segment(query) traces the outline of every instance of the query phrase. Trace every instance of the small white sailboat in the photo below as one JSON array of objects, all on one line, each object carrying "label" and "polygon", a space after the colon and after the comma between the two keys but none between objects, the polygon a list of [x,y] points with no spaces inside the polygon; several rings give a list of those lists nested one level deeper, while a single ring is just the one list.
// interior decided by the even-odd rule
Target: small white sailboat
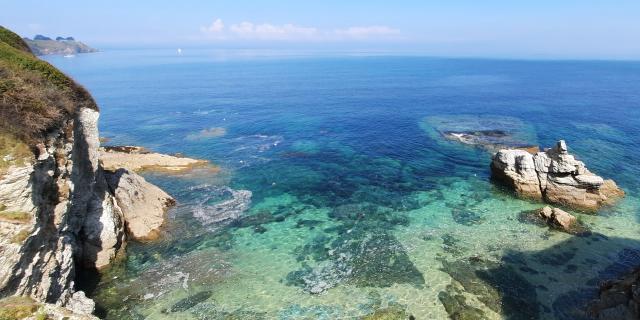
[{"label": "small white sailboat", "polygon": [[180,48],[177,49],[177,54],[180,55],[182,55],[182,49]]},{"label": "small white sailboat", "polygon": [[73,58],[76,56],[73,54],[67,54],[62,57],[66,58]]}]

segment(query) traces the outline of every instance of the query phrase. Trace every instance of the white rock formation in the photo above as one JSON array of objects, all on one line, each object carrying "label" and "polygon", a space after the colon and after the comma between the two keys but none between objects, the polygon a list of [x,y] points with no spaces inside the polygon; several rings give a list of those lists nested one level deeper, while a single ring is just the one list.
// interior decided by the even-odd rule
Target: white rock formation
[{"label": "white rock formation", "polygon": [[498,151],[494,157],[491,165],[493,177],[497,180],[501,181],[515,191],[517,195],[523,198],[538,200],[544,200],[549,203],[561,205],[589,211],[595,211],[605,204],[610,204],[617,199],[624,196],[624,192],[611,180],[606,180],[590,172],[583,162],[576,160],[574,156],[569,154],[567,146],[564,140],[560,140],[555,147],[535,154],[516,149],[505,149]]},{"label": "white rock formation", "polygon": [[121,210],[127,223],[127,227],[128,235],[135,240],[144,241],[153,240],[159,237],[159,231],[165,220],[165,209],[175,203],[175,200],[165,192],[154,185],[149,183],[142,177],[134,173],[122,168],[112,172],[106,172],[107,181],[112,194],[114,195],[118,206]]},{"label": "white rock formation", "polygon": [[[151,214],[153,222],[164,218],[164,209],[173,202],[170,197],[135,174],[128,172],[126,180],[132,182],[109,186],[106,177],[110,175],[102,169],[99,160],[98,111],[82,107],[73,119],[69,119],[35,148],[37,154],[33,163],[19,168],[10,168],[6,174],[0,178],[0,210],[20,212],[31,218],[23,221],[5,221],[0,219],[0,296],[15,295],[29,296],[37,301],[66,307],[78,314],[89,314],[93,311],[94,303],[81,292],[75,290],[74,282],[76,262],[86,267],[99,269],[107,265],[124,250],[127,238],[125,227],[128,218],[133,216],[132,225],[148,221],[143,216],[147,213]],[[151,200],[152,204],[140,203]]]}]

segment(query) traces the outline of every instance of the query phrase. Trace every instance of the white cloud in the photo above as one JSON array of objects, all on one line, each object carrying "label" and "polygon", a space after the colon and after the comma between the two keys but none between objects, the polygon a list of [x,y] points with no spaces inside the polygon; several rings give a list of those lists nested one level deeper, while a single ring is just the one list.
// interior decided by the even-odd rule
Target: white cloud
[{"label": "white cloud", "polygon": [[231,25],[230,30],[235,34],[243,38],[269,40],[286,40],[309,39],[313,39],[318,33],[317,28],[296,26],[292,24],[276,25],[266,23],[264,24],[254,24],[250,22],[242,22],[242,23]]},{"label": "white cloud", "polygon": [[208,26],[204,26],[200,28],[201,32],[206,33],[214,34],[223,32],[225,27],[223,21],[219,18],[215,20]]},{"label": "white cloud", "polygon": [[256,24],[252,22],[245,21],[237,24],[231,24],[227,29],[221,19],[217,18],[208,26],[204,26],[199,29],[205,38],[220,40],[272,40],[303,41],[342,41],[346,40],[381,39],[387,39],[392,38],[400,34],[399,30],[386,26],[379,25],[367,26],[356,26],[343,29],[327,30],[323,30],[313,27],[308,27],[291,24],[287,24],[277,25],[268,23]]},{"label": "white cloud", "polygon": [[368,38],[385,37],[389,37],[399,35],[400,33],[399,29],[394,29],[387,26],[360,26],[356,27],[352,27],[345,29],[339,29],[335,31],[336,34],[343,37],[361,39]]}]

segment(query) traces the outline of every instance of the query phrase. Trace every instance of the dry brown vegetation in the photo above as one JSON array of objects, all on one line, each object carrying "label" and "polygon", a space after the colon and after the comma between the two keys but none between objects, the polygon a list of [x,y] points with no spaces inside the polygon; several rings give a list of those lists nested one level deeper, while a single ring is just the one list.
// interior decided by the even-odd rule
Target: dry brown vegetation
[{"label": "dry brown vegetation", "polygon": [[28,237],[31,233],[28,229],[21,229],[20,231],[11,238],[11,242],[15,244],[20,244],[24,242]]},{"label": "dry brown vegetation", "polygon": [[12,222],[25,223],[30,221],[31,219],[31,214],[27,213],[28,212],[8,211],[0,211],[0,220],[3,220]]},{"label": "dry brown vegetation", "polygon": [[26,297],[12,296],[0,300],[0,320],[14,320],[27,318],[35,315],[37,318],[41,318],[37,313],[40,305],[30,298]]},{"label": "dry brown vegetation", "polygon": [[95,102],[87,91],[67,76],[48,63],[37,58],[22,46],[25,42],[15,40],[16,35],[4,28],[0,27],[0,133],[7,134],[31,145],[42,139],[45,134],[61,125],[63,121],[72,117],[79,108],[84,107],[97,109]]},{"label": "dry brown vegetation", "polygon": [[[33,160],[33,153],[27,144],[6,133],[0,133],[0,179],[4,173],[5,174],[7,169],[11,166],[21,166],[30,161]],[[3,210],[0,205],[0,211]]]}]

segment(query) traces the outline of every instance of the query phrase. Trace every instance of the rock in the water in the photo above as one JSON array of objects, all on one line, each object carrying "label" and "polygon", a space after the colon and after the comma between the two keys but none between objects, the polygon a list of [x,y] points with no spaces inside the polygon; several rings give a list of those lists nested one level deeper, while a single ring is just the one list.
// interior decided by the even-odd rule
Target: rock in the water
[{"label": "rock in the water", "polygon": [[527,151],[515,149],[502,149],[494,157],[491,168],[493,177],[502,181],[515,191],[520,197],[531,199],[542,199],[542,193],[536,168],[533,155]]},{"label": "rock in the water", "polygon": [[612,204],[617,199],[624,196],[624,192],[611,180],[606,180],[590,172],[583,162],[577,160],[568,153],[568,148],[564,140],[560,140],[555,147],[533,155],[522,150],[514,149],[503,149],[497,152],[493,159],[491,166],[493,178],[504,183],[516,193],[519,197],[536,200],[544,200],[549,203],[556,204],[589,211],[595,211],[604,205]]},{"label": "rock in the water", "polygon": [[105,175],[111,192],[115,197],[118,206],[121,210],[127,223],[127,229],[129,236],[133,239],[141,241],[156,239],[159,235],[159,230],[164,222],[164,215],[167,208],[175,203],[174,199],[161,189],[149,183],[142,177],[126,169],[122,168],[113,172],[105,171]]},{"label": "rock in the water", "polygon": [[601,284],[600,289],[599,298],[591,302],[588,308],[588,312],[596,319],[605,320],[625,320],[640,319],[640,269],[637,269],[620,279],[607,281]]},{"label": "rock in the water", "polygon": [[83,291],[76,291],[72,296],[66,306],[70,310],[77,314],[86,315],[90,315],[93,313],[95,306],[95,302],[87,297],[86,296]]},{"label": "rock in the water", "polygon": [[576,217],[558,208],[554,208],[547,206],[537,211],[538,215],[550,225],[565,231],[571,232],[575,229],[577,225],[577,221]]},{"label": "rock in the water", "polygon": [[[214,187],[207,185],[196,187],[198,189],[205,189],[210,191],[210,197],[205,199],[197,206],[193,212],[194,217],[201,221],[203,225],[216,225],[225,222],[230,222],[240,217],[249,207],[251,203],[252,192],[247,190],[236,190],[226,187]],[[221,200],[214,203],[210,203],[217,199]]]}]

